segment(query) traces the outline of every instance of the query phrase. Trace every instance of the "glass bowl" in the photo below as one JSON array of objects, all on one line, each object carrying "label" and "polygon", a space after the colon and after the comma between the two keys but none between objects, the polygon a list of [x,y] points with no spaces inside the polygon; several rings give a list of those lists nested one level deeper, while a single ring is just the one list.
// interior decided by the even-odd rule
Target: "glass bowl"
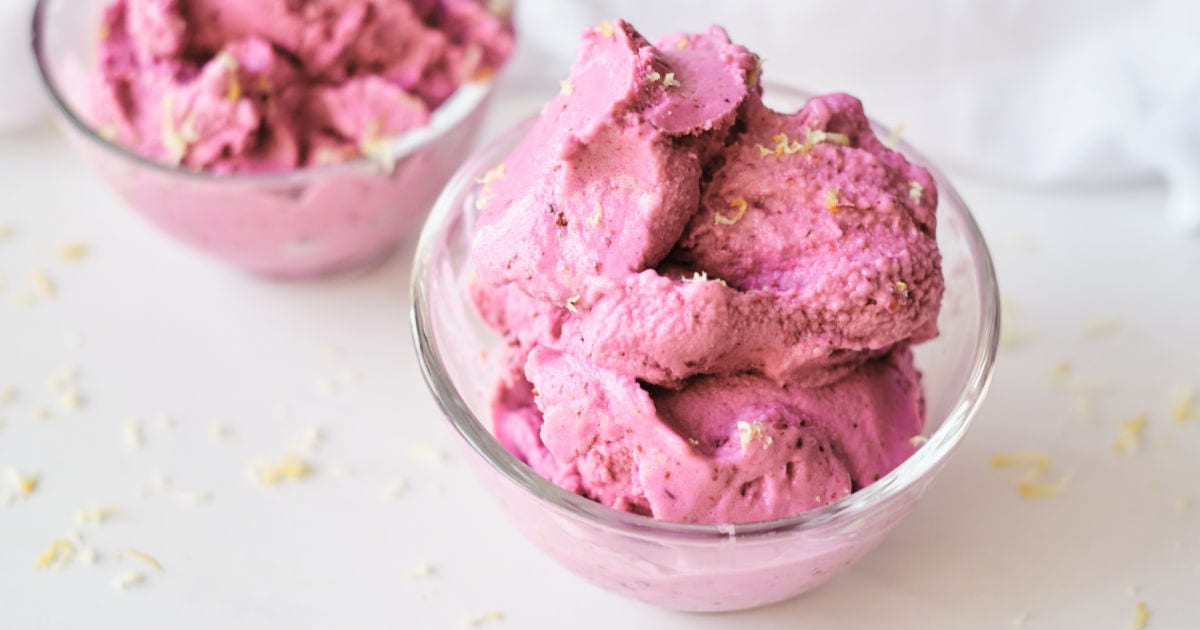
[{"label": "glass bowl", "polygon": [[[999,329],[997,284],[986,244],[965,204],[943,174],[907,144],[899,147],[910,160],[929,168],[939,188],[938,242],[943,254],[946,289],[940,320],[941,336],[915,348],[917,364],[923,373],[927,399],[927,441],[915,454],[882,479],[831,504],[787,518],[739,525],[703,525],[669,522],[615,510],[557,487],[512,456],[491,434],[490,397],[498,370],[481,357],[502,341],[480,321],[467,294],[474,270],[468,252],[474,229],[477,180],[519,143],[534,122],[527,119],[482,150],[459,170],[436,203],[419,242],[413,276],[413,335],[425,379],[448,421],[463,438],[472,468],[517,527],[536,545],[568,569],[613,592],[666,608],[694,611],[716,611],[749,608],[790,598],[826,581],[873,549],[915,506],[969,426],[984,397],[992,374]],[[808,99],[804,91],[767,84],[765,100],[779,111],[795,111]],[[886,129],[875,123],[876,134],[886,135]]]},{"label": "glass bowl", "polygon": [[179,168],[138,155],[104,138],[90,119],[88,81],[92,78],[101,11],[112,0],[40,0],[33,16],[33,46],[41,76],[73,145],[130,206],[174,238],[250,271],[269,276],[301,278],[322,276],[373,262],[389,254],[405,235],[415,232],[441,188],[466,155],[483,118],[491,91],[490,81],[466,83],[434,112],[428,125],[393,138],[381,156],[269,174],[217,174]]}]

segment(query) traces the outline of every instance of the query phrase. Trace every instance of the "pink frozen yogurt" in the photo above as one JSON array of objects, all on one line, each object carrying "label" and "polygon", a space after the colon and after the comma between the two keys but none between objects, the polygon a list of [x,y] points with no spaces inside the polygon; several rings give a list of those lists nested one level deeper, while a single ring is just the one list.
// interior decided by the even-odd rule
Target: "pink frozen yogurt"
[{"label": "pink frozen yogurt", "polygon": [[92,91],[95,123],[119,143],[155,160],[221,173],[281,171],[334,162],[372,152],[382,140],[427,123],[432,112],[463,83],[492,74],[510,53],[513,40],[507,21],[491,13],[480,0],[315,0],[297,3],[285,0],[116,0],[105,12],[101,29],[99,76]]},{"label": "pink frozen yogurt", "polygon": [[934,338],[944,285],[935,237],[937,192],[930,174],[877,140],[857,99],[840,93],[813,98],[798,113],[774,113],[761,100],[758,59],[716,27],[703,34],[668,36],[653,46],[623,21],[586,31],[571,74],[519,147],[486,178],[476,203],[482,208],[471,252],[479,275],[471,294],[482,317],[508,340],[506,366],[493,405],[496,436],[516,456],[556,484],[617,509],[681,522],[736,523],[781,518],[835,501],[879,479],[911,455],[924,422],[924,396],[909,345]]}]

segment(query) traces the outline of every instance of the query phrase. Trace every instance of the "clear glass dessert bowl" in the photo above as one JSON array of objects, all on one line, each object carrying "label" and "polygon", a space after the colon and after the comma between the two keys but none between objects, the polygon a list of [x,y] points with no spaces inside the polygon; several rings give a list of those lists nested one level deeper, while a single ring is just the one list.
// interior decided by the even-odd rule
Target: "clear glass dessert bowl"
[{"label": "clear glass dessert bowl", "polygon": [[435,197],[470,149],[489,102],[491,82],[466,83],[433,113],[430,123],[391,139],[376,156],[355,158],[338,163],[267,174],[218,174],[181,168],[147,158],[107,139],[89,116],[89,85],[93,72],[102,9],[112,0],[40,0],[34,12],[33,45],[41,76],[70,141],[103,178],[133,209],[176,239],[252,272],[269,276],[299,278],[316,277],[364,265],[388,255],[404,237],[417,231]]},{"label": "clear glass dessert bowl", "polygon": [[[826,581],[873,549],[916,505],[970,425],[988,389],[996,353],[999,325],[997,285],[987,246],[964,202],[942,173],[908,145],[899,146],[908,159],[929,169],[939,188],[938,242],[942,252],[946,286],[938,339],[915,347],[916,362],[923,374],[927,401],[926,441],[913,456],[878,481],[831,504],[787,518],[746,524],[703,525],[669,522],[615,510],[557,487],[514,457],[492,436],[489,404],[498,368],[484,358],[502,341],[478,317],[467,293],[474,274],[469,252],[476,216],[475,202],[484,172],[504,159],[533,125],[528,119],[480,151],[456,173],[433,208],[418,245],[413,280],[413,331],[418,357],[427,383],[449,422],[463,439],[468,462],[517,527],[537,546],[572,571],[613,592],[667,608],[696,611],[718,611],[754,607],[790,598]],[[796,111],[807,99],[806,92],[767,84],[765,101],[779,111]],[[888,130],[875,123],[876,134],[886,135]]]}]

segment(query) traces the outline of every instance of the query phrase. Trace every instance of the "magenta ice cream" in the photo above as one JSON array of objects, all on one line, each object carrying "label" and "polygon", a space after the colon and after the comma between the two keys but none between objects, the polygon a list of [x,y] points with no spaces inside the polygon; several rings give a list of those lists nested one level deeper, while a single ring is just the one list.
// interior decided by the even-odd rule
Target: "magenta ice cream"
[{"label": "magenta ice cream", "polygon": [[798,113],[773,112],[761,102],[758,59],[716,27],[703,34],[667,36],[653,46],[622,21],[587,30],[569,77],[519,147],[485,178],[476,204],[482,209],[471,251],[479,276],[471,292],[482,318],[507,338],[507,372],[501,377],[493,407],[496,436],[515,455],[557,485],[615,508],[675,521],[711,523],[748,522],[787,516],[830,503],[879,479],[911,455],[924,421],[924,397],[909,345],[933,338],[944,287],[935,239],[937,195],[931,176],[876,139],[857,99],[841,93],[813,98]]},{"label": "magenta ice cream", "polygon": [[510,52],[513,38],[507,22],[476,0],[319,0],[292,2],[285,0],[117,0],[104,12],[99,49],[99,76],[94,88],[94,117],[103,130],[121,144],[155,160],[218,172],[281,171],[339,161],[370,152],[382,140],[427,123],[432,112],[462,84],[494,73]]}]

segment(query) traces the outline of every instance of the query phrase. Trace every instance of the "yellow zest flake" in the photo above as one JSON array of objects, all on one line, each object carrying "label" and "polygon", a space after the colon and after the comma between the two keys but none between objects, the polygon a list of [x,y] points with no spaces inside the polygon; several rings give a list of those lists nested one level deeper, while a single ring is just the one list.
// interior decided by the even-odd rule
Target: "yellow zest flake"
[{"label": "yellow zest flake", "polygon": [[395,166],[395,157],[392,153],[390,143],[381,134],[383,126],[383,120],[379,117],[372,117],[367,123],[359,142],[359,150],[361,154],[377,161],[387,173],[393,173]]},{"label": "yellow zest flake", "polygon": [[1035,481],[1022,481],[1018,483],[1017,488],[1018,495],[1023,498],[1042,498],[1060,495],[1065,491],[1071,478],[1067,476],[1054,483],[1050,483]]},{"label": "yellow zest flake", "polygon": [[1119,434],[1113,446],[1115,453],[1121,454],[1138,450],[1141,442],[1141,436],[1145,429],[1148,421],[1148,414],[1142,414],[1133,418],[1121,421]]},{"label": "yellow zest flake", "polygon": [[128,418],[123,425],[123,439],[127,447],[135,450],[143,448],[145,444],[144,434],[139,420],[135,418]]},{"label": "yellow zest flake", "polygon": [[1145,602],[1140,601],[1136,603],[1135,610],[1134,619],[1130,627],[1131,630],[1145,630],[1151,615],[1151,612]]},{"label": "yellow zest flake", "polygon": [[236,58],[227,52],[221,52],[214,60],[225,68],[229,75],[229,79],[226,91],[226,99],[231,102],[237,102],[242,97],[242,87],[237,74],[240,68],[240,65]]},{"label": "yellow zest flake", "polygon": [[493,183],[503,178],[506,173],[506,166],[503,162],[485,173],[484,177],[477,179],[476,182],[485,186],[489,186]]},{"label": "yellow zest flake", "polygon": [[295,455],[288,455],[275,462],[257,461],[251,464],[250,471],[251,478],[258,483],[266,487],[275,487],[285,480],[297,481],[310,476],[314,470],[313,466],[307,461]]},{"label": "yellow zest flake", "polygon": [[586,219],[587,224],[592,227],[599,227],[603,218],[603,208],[597,201],[594,205],[593,211]]},{"label": "yellow zest flake", "polygon": [[687,49],[690,45],[690,41],[688,37],[684,36],[677,41],[674,46],[676,50],[682,50]]},{"label": "yellow zest flake", "polygon": [[117,138],[119,131],[115,125],[109,124],[98,126],[97,131],[98,135],[103,139],[111,141]]},{"label": "yellow zest flake", "polygon": [[746,451],[752,443],[758,441],[762,442],[762,447],[765,451],[773,442],[773,438],[763,432],[764,426],[761,422],[753,421],[755,422],[737,421],[737,429],[742,452]]},{"label": "yellow zest flake", "polygon": [[8,472],[9,481],[16,489],[18,496],[22,498],[28,497],[38,488],[39,482],[38,477],[30,475],[24,475],[13,469],[9,469]]},{"label": "yellow zest flake", "polygon": [[61,569],[69,564],[75,553],[76,547],[70,540],[60,539],[52,542],[50,546],[38,556],[34,567],[41,569],[53,566],[56,568]]},{"label": "yellow zest flake", "polygon": [[615,34],[615,28],[610,21],[605,20],[599,23],[599,31],[602,36],[612,38]]},{"label": "yellow zest flake", "polygon": [[755,64],[748,74],[746,82],[747,86],[751,87],[755,87],[758,83],[760,79],[762,66],[761,59],[756,56],[755,59]]},{"label": "yellow zest flake", "polygon": [[921,435],[914,435],[909,440],[911,445],[915,447],[919,447],[925,444],[929,441],[927,436]]},{"label": "yellow zest flake", "polygon": [[230,77],[227,87],[225,96],[228,101],[235,103],[241,99],[242,95],[242,89],[241,84],[237,76],[235,75]]},{"label": "yellow zest flake", "polygon": [[655,71],[651,71],[647,76],[648,81],[652,83],[661,80],[661,74]]},{"label": "yellow zest flake", "polygon": [[141,584],[145,581],[144,575],[139,572],[132,570],[128,570],[114,578],[112,585],[115,590],[122,591],[134,586]]},{"label": "yellow zest flake", "polygon": [[840,204],[839,196],[840,192],[838,188],[832,188],[827,190],[824,196],[824,204],[827,210],[832,214],[838,214],[841,212],[839,204]]},{"label": "yellow zest flake", "polygon": [[889,149],[895,150],[898,144],[900,139],[905,131],[905,125],[901,123],[896,125],[882,143],[886,147]]},{"label": "yellow zest flake", "polygon": [[42,298],[47,299],[54,297],[56,293],[56,288],[54,283],[45,272],[39,269],[36,269],[31,272],[31,278],[37,295]]},{"label": "yellow zest flake", "polygon": [[477,179],[476,182],[483,185],[482,189],[479,196],[476,201],[475,206],[477,210],[482,210],[494,196],[490,190],[492,184],[505,176],[505,164],[502,162],[494,168],[485,173],[484,177]]},{"label": "yellow zest flake", "polygon": [[899,300],[900,304],[905,304],[908,302],[909,294],[909,287],[907,283],[903,281],[897,280],[893,284],[897,294],[900,296]]},{"label": "yellow zest flake", "polygon": [[503,621],[504,617],[502,613],[498,611],[489,611],[473,617],[465,618],[462,622],[463,627],[472,628],[480,626],[486,623]]},{"label": "yellow zest flake", "polygon": [[921,200],[923,195],[924,189],[923,185],[916,181],[911,181],[908,194],[909,199],[918,204]]},{"label": "yellow zest flake", "polygon": [[224,441],[232,440],[234,433],[232,427],[225,423],[219,422],[214,422],[210,424],[209,429],[210,436],[215,440]]},{"label": "yellow zest flake", "polygon": [[98,41],[103,42],[108,40],[111,36],[111,28],[109,24],[105,22],[102,22],[99,27],[97,33],[97,37]]},{"label": "yellow zest flake", "polygon": [[1179,499],[1175,503],[1175,507],[1177,511],[1182,512],[1189,511],[1192,505],[1192,501],[1188,498],[1184,497]]},{"label": "yellow zest flake", "polygon": [[790,141],[786,133],[778,133],[773,136],[772,140],[775,144],[773,148],[769,148],[761,144],[756,145],[761,159],[771,155],[778,157],[788,154],[792,154],[804,150],[804,145],[797,140]]},{"label": "yellow zest flake", "polygon": [[719,212],[714,212],[714,223],[718,225],[734,225],[743,218],[747,211],[748,207],[748,203],[745,199],[739,198],[728,201],[729,208],[735,208],[735,214],[731,217],[727,217]]},{"label": "yellow zest flake", "polygon": [[84,401],[82,396],[76,389],[69,389],[62,393],[60,399],[60,403],[65,411],[70,412],[76,411],[80,409],[84,406]]},{"label": "yellow zest flake", "polygon": [[709,278],[709,277],[706,271],[698,271],[700,272],[695,272],[691,278],[684,276],[681,277],[681,281],[688,283],[701,283],[711,281],[715,282],[723,286],[727,286],[726,281],[716,278]]},{"label": "yellow zest flake", "polygon": [[18,390],[15,386],[9,385],[0,386],[0,404],[9,402],[15,399],[18,395]]},{"label": "yellow zest flake", "polygon": [[1172,404],[1171,413],[1172,418],[1176,423],[1181,423],[1193,418],[1200,416],[1200,412],[1196,407],[1196,394],[1194,389],[1190,388],[1185,388],[1177,391]]},{"label": "yellow zest flake", "polygon": [[161,125],[160,133],[162,145],[167,154],[168,161],[173,165],[179,165],[186,155],[189,148],[189,142],[182,132],[176,128],[174,118],[174,109],[175,103],[174,94],[168,93],[163,96],[160,106],[161,110]]},{"label": "yellow zest flake", "polygon": [[87,244],[80,242],[71,242],[63,245],[59,251],[59,257],[65,261],[78,261],[87,257],[89,250]]},{"label": "yellow zest flake", "polygon": [[90,507],[77,509],[75,514],[77,522],[81,524],[102,524],[108,520],[118,512],[118,508],[114,506],[92,506]]},{"label": "yellow zest flake", "polygon": [[845,134],[805,128],[805,140],[802,150],[806,153],[818,144],[826,142],[840,145],[846,147],[851,146],[850,138]]},{"label": "yellow zest flake", "polygon": [[577,313],[578,311],[577,307],[575,306],[581,296],[577,295],[571,297],[566,300],[565,306],[568,311],[572,313]]},{"label": "yellow zest flake", "polygon": [[1064,359],[1059,362],[1051,369],[1050,376],[1051,383],[1056,386],[1065,387],[1067,379],[1073,370],[1073,363],[1068,359]]},{"label": "yellow zest flake", "polygon": [[681,84],[675,77],[675,72],[667,72],[663,77],[663,84],[664,88],[669,88],[675,86],[680,86]]},{"label": "yellow zest flake", "polygon": [[560,94],[569,97],[574,94],[574,87],[573,82],[569,79],[564,79],[560,81]]},{"label": "yellow zest flake", "polygon": [[159,573],[164,573],[165,569],[159,561],[150,555],[144,552],[130,548],[125,550],[125,554],[132,558],[137,560],[149,566]]},{"label": "yellow zest flake", "polygon": [[990,462],[992,467],[1000,469],[1021,467],[1031,469],[1039,474],[1047,472],[1052,467],[1052,461],[1049,455],[1043,452],[1030,450],[1005,453],[994,453],[991,457]]},{"label": "yellow zest flake", "polygon": [[431,577],[436,574],[436,569],[429,563],[424,562],[419,564],[405,575],[405,579],[409,581],[414,581]]},{"label": "yellow zest flake", "polygon": [[1045,477],[1052,465],[1051,458],[1047,454],[1037,451],[1028,450],[1009,453],[996,453],[991,456],[991,465],[996,468],[1024,468],[1025,472],[1017,484],[1016,489],[1018,495],[1023,498],[1038,498],[1054,496],[1065,492],[1071,476],[1064,476],[1056,482],[1051,483],[1045,481]]}]

